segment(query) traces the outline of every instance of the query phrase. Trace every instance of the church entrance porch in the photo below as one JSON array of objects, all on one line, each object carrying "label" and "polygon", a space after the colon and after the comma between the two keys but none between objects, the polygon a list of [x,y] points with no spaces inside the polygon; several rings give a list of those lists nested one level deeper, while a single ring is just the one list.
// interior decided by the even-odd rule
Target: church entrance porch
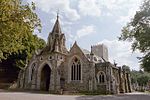
[{"label": "church entrance porch", "polygon": [[49,90],[50,82],[51,69],[50,69],[49,65],[46,64],[41,71],[41,82],[40,86],[41,88],[40,89],[44,91],[48,91]]}]

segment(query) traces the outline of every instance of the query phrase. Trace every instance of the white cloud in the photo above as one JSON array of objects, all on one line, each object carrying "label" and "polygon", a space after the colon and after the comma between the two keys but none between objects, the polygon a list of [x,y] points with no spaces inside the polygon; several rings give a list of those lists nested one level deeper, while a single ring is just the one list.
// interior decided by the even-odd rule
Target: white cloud
[{"label": "white cloud", "polygon": [[[103,10],[104,8],[104,12],[102,12],[103,15],[112,17],[113,16],[115,16],[117,18],[116,22],[119,23],[124,24],[128,22],[129,20],[130,22],[131,17],[132,19],[134,15],[139,8],[139,7],[143,0],[97,0],[99,5],[99,7],[100,5]],[[103,11],[102,9],[101,11]],[[112,16],[110,16],[111,14]]]},{"label": "white cloud", "polygon": [[63,13],[66,17],[72,21],[78,20],[80,17],[80,16],[76,10],[77,9],[72,9],[70,6],[70,1],[68,0],[28,0],[28,2],[32,2],[31,1],[35,2],[38,8],[45,12],[49,13],[54,14],[55,10],[56,11],[56,13],[59,8],[60,12],[64,12]]},{"label": "white cloud", "polygon": [[80,0],[79,3],[78,7],[81,14],[85,16],[89,15],[90,16],[100,16],[101,13],[100,6],[98,5],[96,0]]},{"label": "white cloud", "polygon": [[69,43],[72,43],[80,38],[81,38],[88,35],[96,33],[95,30],[95,26],[91,25],[87,26],[82,26],[81,29],[77,30],[76,34],[73,34],[71,30],[71,27],[66,27],[65,30],[66,34],[65,32],[66,36],[66,37]]},{"label": "white cloud", "polygon": [[82,26],[82,28],[77,31],[77,37],[80,38],[84,36],[85,36],[95,33],[94,26],[92,25],[88,25],[90,26]]},{"label": "white cloud", "polygon": [[99,5],[102,6],[103,6],[112,11],[113,10],[118,10],[130,7],[131,8],[136,6],[140,4],[142,0],[97,0]]},{"label": "white cloud", "polygon": [[68,43],[72,43],[76,40],[75,39],[74,35],[70,34],[71,33],[66,33],[66,36]]},{"label": "white cloud", "polygon": [[[133,4],[129,6],[128,7],[129,10],[128,10],[126,15],[122,16],[124,15],[119,16],[119,20],[117,20],[118,23],[122,23],[125,24],[131,20],[131,18],[133,18],[136,13],[137,9],[138,11],[139,9],[140,2],[138,2]],[[131,8],[129,7],[131,6]],[[141,0],[139,0],[139,1],[140,1]]]},{"label": "white cloud", "polygon": [[138,52],[136,52],[132,53],[131,47],[131,43],[130,42],[126,42],[115,40],[105,40],[101,41],[97,44],[101,43],[105,44],[108,48],[109,54],[109,58],[110,62],[111,62],[113,63],[115,59],[116,62],[119,66],[126,65],[130,66],[131,69],[135,69],[137,70],[139,69],[138,60],[136,57],[136,56],[140,56],[142,55]]}]

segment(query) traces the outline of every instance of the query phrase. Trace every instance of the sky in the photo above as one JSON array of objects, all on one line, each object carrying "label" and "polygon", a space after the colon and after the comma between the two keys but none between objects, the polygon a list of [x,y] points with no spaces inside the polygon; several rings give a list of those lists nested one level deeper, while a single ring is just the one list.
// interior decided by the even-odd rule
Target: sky
[{"label": "sky", "polygon": [[101,44],[105,44],[108,48],[109,61],[112,63],[116,62],[119,66],[126,65],[130,67],[131,69],[135,70],[139,70],[140,68],[137,57],[139,57],[143,55],[138,51],[132,52],[131,47],[131,43],[127,41],[118,41],[118,38],[121,34],[121,30],[134,16],[135,14],[139,9],[140,4],[141,6],[142,0],[27,0],[28,3],[34,2],[36,6],[36,12],[41,20],[42,26],[42,31],[43,32],[39,33],[35,29],[35,34],[47,41],[48,34],[52,31],[53,26],[56,19],[57,13],[59,9],[59,18],[61,26],[61,28],[66,37],[66,44],[68,49],[72,46],[75,41],[77,41],[77,44],[82,48],[90,50],[91,46],[92,45]]}]

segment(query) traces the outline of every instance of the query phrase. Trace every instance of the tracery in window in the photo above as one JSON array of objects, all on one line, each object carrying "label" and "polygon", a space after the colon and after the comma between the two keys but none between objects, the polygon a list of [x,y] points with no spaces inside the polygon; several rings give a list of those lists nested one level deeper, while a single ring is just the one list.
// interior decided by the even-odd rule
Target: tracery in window
[{"label": "tracery in window", "polygon": [[104,72],[99,72],[98,75],[98,83],[105,83],[105,76]]},{"label": "tracery in window", "polygon": [[71,80],[81,80],[81,63],[79,59],[75,57],[72,62],[71,71]]}]

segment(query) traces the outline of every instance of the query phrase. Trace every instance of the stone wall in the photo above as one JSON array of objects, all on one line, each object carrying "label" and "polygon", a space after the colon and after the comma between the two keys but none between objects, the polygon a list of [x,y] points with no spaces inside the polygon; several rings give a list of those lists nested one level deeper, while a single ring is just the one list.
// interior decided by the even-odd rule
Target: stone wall
[{"label": "stone wall", "polygon": [[97,92],[101,94],[107,94],[108,92],[106,88],[107,88],[106,84],[98,84],[97,87]]},{"label": "stone wall", "polygon": [[83,90],[81,91],[87,91],[89,90],[88,86],[89,88],[88,84],[89,86],[90,72],[90,66],[91,68],[90,63],[89,64],[87,60],[86,62],[88,63],[84,63],[84,61],[87,59],[80,57],[82,58],[78,58],[81,60],[81,80],[73,81],[71,79],[71,65],[72,67],[70,60],[72,60],[73,57],[75,57],[75,56],[71,56],[69,57],[68,57],[64,65],[64,72],[63,70],[64,74],[63,72],[64,75],[63,75],[66,81],[65,89],[75,91],[73,90],[77,91],[75,90],[79,91]]},{"label": "stone wall", "polygon": [[[120,92],[128,92],[131,90],[129,80],[130,82],[129,73],[128,75],[125,71],[124,73],[121,68],[118,68],[114,66],[110,63],[109,62],[99,63],[96,64],[90,61],[86,57],[80,49],[77,46],[73,48],[72,49],[68,55],[64,55],[57,53],[50,54],[45,54],[35,57],[37,58],[32,58],[27,68],[20,76],[20,83],[19,83],[21,88],[36,90],[40,90],[41,72],[43,67],[46,64],[50,67],[51,71],[50,80],[49,91],[53,91],[58,92],[63,87],[64,90],[69,91],[73,91],[77,92],[84,91],[96,91],[99,93],[109,94],[110,93],[118,93],[118,87]],[[75,56],[77,58],[80,60],[81,64],[81,80],[71,80],[71,72],[72,60]],[[97,78],[98,78],[97,75],[100,71],[105,73],[105,81],[103,84],[99,84]],[[31,79],[31,71],[33,63],[36,63],[35,70],[34,68],[35,71],[33,75],[34,76],[32,80]],[[63,80],[63,86],[60,85],[62,85],[60,81],[62,78]]]}]

